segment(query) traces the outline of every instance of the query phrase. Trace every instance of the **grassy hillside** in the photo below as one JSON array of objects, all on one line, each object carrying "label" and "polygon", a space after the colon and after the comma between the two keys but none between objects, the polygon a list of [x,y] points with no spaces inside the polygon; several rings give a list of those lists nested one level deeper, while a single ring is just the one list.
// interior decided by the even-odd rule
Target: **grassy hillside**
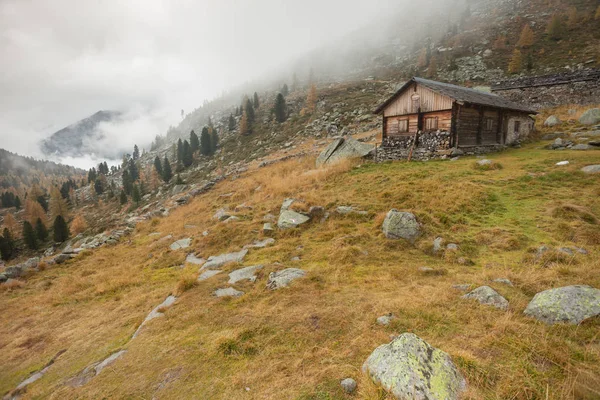
[{"label": "grassy hillside", "polygon": [[[312,158],[293,160],[248,172],[238,179],[220,182],[214,190],[173,211],[169,217],[140,224],[133,235],[116,246],[102,248],[30,277],[25,284],[0,292],[0,347],[3,356],[0,371],[0,393],[6,393],[64,349],[44,377],[30,386],[24,398],[110,398],[311,399],[386,399],[359,369],[375,347],[390,341],[390,336],[411,331],[450,354],[470,385],[466,399],[592,399],[598,397],[600,362],[597,320],[574,326],[547,326],[521,314],[535,292],[571,284],[588,284],[600,288],[600,177],[579,172],[581,166],[598,163],[599,151],[547,151],[538,143],[491,156],[503,169],[484,171],[474,168],[475,160],[349,165],[315,171]],[[192,236],[192,250],[203,257],[236,250],[260,237],[264,214],[276,214],[285,197],[299,198],[298,207],[351,205],[368,212],[367,216],[341,216],[333,212],[327,221],[276,234],[274,246],[251,250],[242,265],[264,264],[256,282],[232,285],[247,293],[238,299],[218,299],[210,295],[217,288],[228,286],[226,272],[197,284],[198,267],[184,262],[186,250],[169,251],[171,241]],[[416,245],[385,239],[380,230],[384,215],[391,208],[414,211],[427,233]],[[507,313],[463,299],[453,284],[490,285],[511,302]],[[121,348],[128,353],[80,389],[65,386],[65,381],[92,363],[101,360]],[[308,272],[286,289],[271,291],[264,288],[269,272],[295,266]],[[128,340],[146,315],[171,292],[179,297],[175,305],[145,327],[134,341]],[[542,243],[550,247],[584,247],[590,254],[571,257],[552,251],[537,260],[534,252]],[[253,208],[235,213],[241,219],[229,224],[210,219],[220,207],[233,208],[243,203]],[[438,236],[458,244],[461,250],[440,256],[431,255],[432,240]],[[338,381],[350,375],[359,382],[358,393],[352,397],[342,394]],[[375,324],[375,318],[390,312],[397,316],[387,328]],[[491,281],[497,278],[510,278],[514,287]],[[571,160],[567,167],[554,166],[560,160]],[[230,264],[223,269],[228,273],[240,266]],[[459,264],[460,257],[472,261],[473,265]],[[432,267],[434,272],[420,272],[422,266]],[[171,240],[159,239],[171,233]]]}]

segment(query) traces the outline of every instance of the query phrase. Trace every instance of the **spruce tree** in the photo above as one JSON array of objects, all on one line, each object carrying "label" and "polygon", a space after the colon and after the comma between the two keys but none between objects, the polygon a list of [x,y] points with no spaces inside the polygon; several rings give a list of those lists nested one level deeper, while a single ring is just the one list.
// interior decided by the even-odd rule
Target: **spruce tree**
[{"label": "spruce tree", "polygon": [[235,130],[236,122],[234,117],[233,114],[230,114],[228,122],[228,128],[229,132],[231,132]]},{"label": "spruce tree", "polygon": [[274,108],[274,112],[276,120],[280,123],[284,122],[286,120],[287,116],[286,107],[286,103],[284,97],[282,93],[279,93],[276,98]]},{"label": "spruce tree", "polygon": [[204,127],[201,134],[200,141],[200,151],[202,155],[210,155],[212,146],[211,145],[211,140],[209,132],[208,127]]},{"label": "spruce tree", "polygon": [[134,185],[132,193],[132,200],[138,205],[141,200],[141,196],[140,189],[138,185]]},{"label": "spruce tree", "polygon": [[219,141],[219,137],[216,129],[213,129],[210,136],[211,140],[211,154],[213,154],[216,152],[218,145]]},{"label": "spruce tree", "polygon": [[14,249],[14,242],[8,228],[4,228],[2,237],[0,235],[0,258],[6,261],[12,257]]},{"label": "spruce tree", "polygon": [[183,151],[182,162],[185,168],[186,168],[192,165],[193,161],[193,156],[190,144],[186,139],[183,144]]},{"label": "spruce tree", "polygon": [[99,179],[98,179],[94,182],[94,186],[95,192],[99,195],[101,195],[104,191],[103,185],[101,180]]},{"label": "spruce tree", "polygon": [[36,222],[35,231],[36,229],[36,235],[39,240],[43,242],[47,239],[48,235],[48,232],[46,227],[41,219],[42,218],[38,218]]},{"label": "spruce tree", "polygon": [[257,92],[254,92],[253,99],[253,105],[254,109],[258,109],[260,104],[259,102],[259,98]]},{"label": "spruce tree", "polygon": [[289,93],[289,89],[287,84],[284,84],[281,91],[281,93],[285,98]]},{"label": "spruce tree", "polygon": [[123,189],[126,194],[131,194],[133,182],[129,173],[128,170],[124,170],[122,174],[122,183]]},{"label": "spruce tree", "polygon": [[134,161],[138,159],[139,159],[140,154],[139,149],[137,145],[134,145],[134,149],[133,151],[132,158]]},{"label": "spruce tree", "polygon": [[251,99],[247,99],[246,102],[245,108],[244,109],[246,113],[249,125],[250,127],[252,124],[255,120],[255,115],[253,106],[251,101],[249,100]]},{"label": "spruce tree", "polygon": [[159,157],[157,156],[156,155],[154,162],[154,166],[158,175],[162,177],[163,174],[163,170],[161,161]]},{"label": "spruce tree", "polygon": [[196,153],[199,149],[200,145],[199,139],[196,133],[192,130],[190,133],[190,145],[192,153]]},{"label": "spruce tree", "polygon": [[23,238],[25,243],[29,248],[33,250],[37,250],[38,247],[37,242],[37,238],[33,228],[30,222],[28,221],[24,221],[23,224]]},{"label": "spruce tree", "polygon": [[183,159],[183,143],[181,139],[179,139],[177,143],[177,164],[181,164]]},{"label": "spruce tree", "polygon": [[163,164],[163,173],[162,177],[164,181],[168,183],[172,178],[173,175],[170,163],[166,155]]},{"label": "spruce tree", "polygon": [[64,218],[60,215],[59,215],[54,219],[53,230],[54,241],[60,243],[64,242],[68,239],[69,235],[69,230],[66,222]]},{"label": "spruce tree", "polygon": [[19,197],[20,196],[16,196],[14,203],[15,208],[18,210],[22,209],[21,208],[21,201]]},{"label": "spruce tree", "polygon": [[127,203],[127,196],[124,190],[121,190],[120,197],[120,204],[123,205],[126,203]]},{"label": "spruce tree", "polygon": [[139,180],[139,171],[137,166],[132,157],[129,161],[129,165],[128,165],[130,177],[131,177],[132,182]]}]

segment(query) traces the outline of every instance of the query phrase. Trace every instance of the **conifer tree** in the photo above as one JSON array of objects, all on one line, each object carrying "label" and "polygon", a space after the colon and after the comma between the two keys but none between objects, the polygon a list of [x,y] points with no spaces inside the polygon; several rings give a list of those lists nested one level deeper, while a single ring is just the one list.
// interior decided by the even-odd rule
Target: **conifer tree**
[{"label": "conifer tree", "polygon": [[134,185],[132,193],[132,200],[138,205],[141,200],[141,196],[140,189],[138,185]]},{"label": "conifer tree", "polygon": [[37,242],[37,238],[33,228],[30,222],[28,221],[24,221],[23,224],[23,239],[28,248],[32,249],[33,250],[37,250],[38,246]]},{"label": "conifer tree", "polygon": [[190,133],[190,145],[192,153],[196,153],[199,149],[200,146],[199,139],[196,133],[195,133],[193,129]]},{"label": "conifer tree", "polygon": [[254,109],[258,109],[260,105],[259,100],[259,98],[257,92],[254,92],[253,99],[253,107]]},{"label": "conifer tree", "polygon": [[76,235],[82,233],[86,230],[87,226],[87,224],[85,220],[82,216],[78,214],[73,220],[71,223],[71,228],[70,230]]},{"label": "conifer tree", "polygon": [[190,144],[186,139],[183,143],[183,151],[182,162],[184,166],[186,168],[192,165],[193,161],[193,156]]},{"label": "conifer tree", "polygon": [[17,226],[17,222],[14,217],[11,213],[8,213],[4,218],[4,226],[10,233],[13,237],[16,233]]},{"label": "conifer tree", "polygon": [[229,132],[231,132],[235,130],[236,122],[234,117],[233,114],[230,114],[228,121],[228,128]]},{"label": "conifer tree", "polygon": [[137,145],[134,145],[134,149],[132,154],[132,158],[134,161],[139,159],[140,154],[139,149]]},{"label": "conifer tree", "polygon": [[53,236],[55,242],[61,243],[67,240],[69,236],[69,229],[65,220],[60,214],[54,219],[53,230]]},{"label": "conifer tree", "polygon": [[140,177],[139,175],[139,171],[137,166],[132,157],[129,161],[128,170],[129,168],[129,174],[131,178],[132,182],[138,181]]},{"label": "conifer tree", "polygon": [[120,204],[123,205],[126,203],[127,203],[127,196],[124,190],[121,190],[120,195]]},{"label": "conifer tree", "polygon": [[16,196],[15,198],[14,205],[17,210],[20,210],[21,208],[21,201],[19,197],[20,196]]},{"label": "conifer tree", "polygon": [[526,24],[521,32],[520,38],[517,44],[517,46],[518,46],[522,48],[527,48],[533,45],[534,43],[534,33],[532,29],[529,24]]},{"label": "conifer tree", "polygon": [[284,97],[288,97],[287,96],[289,93],[289,89],[287,84],[284,84],[282,88],[281,93]]},{"label": "conifer tree", "polygon": [[200,150],[201,154],[206,156],[211,154],[212,145],[211,144],[211,140],[208,127],[205,126],[202,130],[201,136],[200,139]]},{"label": "conifer tree", "polygon": [[246,105],[244,110],[247,116],[248,122],[250,127],[254,122],[255,120],[255,115],[253,106],[251,101],[249,99],[246,100]]},{"label": "conifer tree", "polygon": [[279,93],[276,98],[273,110],[277,122],[281,123],[285,121],[287,117],[286,103],[284,97],[282,93]]},{"label": "conifer tree", "polygon": [[508,68],[508,72],[512,74],[514,74],[520,72],[522,68],[522,54],[520,50],[515,48],[512,55]]},{"label": "conifer tree", "polygon": [[46,217],[45,213],[42,207],[39,203],[32,200],[26,200],[25,213],[27,219],[32,225],[35,224],[37,219]]},{"label": "conifer tree", "polygon": [[57,187],[53,187],[50,193],[50,202],[49,209],[51,217],[54,218],[60,214],[65,219],[68,215],[68,206],[66,202],[60,193],[59,189]]},{"label": "conifer tree", "polygon": [[173,175],[170,163],[166,155],[163,164],[163,173],[162,177],[164,181],[168,183],[172,178]]},{"label": "conifer tree", "polygon": [[159,157],[157,156],[156,156],[154,161],[154,165],[155,169],[159,176],[162,176],[163,174],[163,170],[161,161]]},{"label": "conifer tree", "polygon": [[131,194],[133,182],[129,173],[128,170],[124,170],[122,174],[122,183],[123,189],[126,194]]},{"label": "conifer tree", "polygon": [[550,39],[557,41],[561,39],[563,34],[563,24],[560,16],[555,14],[554,14],[551,19],[549,24],[547,28],[547,33]]},{"label": "conifer tree", "polygon": [[43,242],[47,239],[48,235],[48,231],[46,227],[41,218],[38,218],[35,225],[36,235],[39,240]]},{"label": "conifer tree", "polygon": [[298,86],[299,86],[298,82],[297,75],[298,74],[294,73],[292,79],[292,92],[294,92],[298,90]]},{"label": "conifer tree", "polygon": [[0,235],[0,259],[7,261],[12,257],[14,249],[14,242],[11,234],[8,228],[4,228],[2,237]]},{"label": "conifer tree", "polygon": [[102,182],[100,179],[97,179],[94,183],[94,189],[97,194],[100,195],[104,192],[104,190]]},{"label": "conifer tree", "polygon": [[177,143],[177,164],[181,164],[183,159],[183,143],[181,139],[179,139]]},{"label": "conifer tree", "polygon": [[184,183],[184,182],[178,173],[176,179],[176,184],[179,185],[185,184]]},{"label": "conifer tree", "polygon": [[250,128],[248,120],[247,114],[244,110],[244,112],[240,121],[240,129],[239,127],[240,134],[245,135],[250,133]]},{"label": "conifer tree", "polygon": [[219,140],[219,136],[216,129],[212,129],[210,136],[211,140],[211,154],[214,154],[216,151],[218,146]]},{"label": "conifer tree", "polygon": [[577,9],[574,7],[570,7],[567,14],[568,18],[567,22],[567,26],[571,29],[572,29],[576,27],[578,23],[578,16]]}]

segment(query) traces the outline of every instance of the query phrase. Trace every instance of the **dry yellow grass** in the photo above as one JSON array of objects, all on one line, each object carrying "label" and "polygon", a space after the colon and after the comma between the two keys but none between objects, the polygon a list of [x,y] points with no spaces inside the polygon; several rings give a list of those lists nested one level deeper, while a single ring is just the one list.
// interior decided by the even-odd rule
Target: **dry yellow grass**
[{"label": "dry yellow grass", "polygon": [[[314,169],[314,159],[297,159],[255,170],[233,181],[223,181],[210,192],[173,211],[169,217],[140,224],[131,238],[116,246],[99,249],[83,258],[49,268],[29,278],[23,287],[0,293],[3,309],[19,311],[0,314],[0,394],[9,391],[63,348],[67,350],[39,381],[29,386],[24,398],[291,399],[383,399],[387,397],[359,370],[369,354],[392,335],[411,331],[450,354],[469,382],[467,399],[593,399],[600,370],[600,346],[597,339],[598,321],[591,321],[579,326],[546,326],[521,314],[534,293],[553,287],[582,283],[600,287],[600,244],[579,239],[599,228],[588,215],[600,218],[600,200],[597,194],[598,177],[580,174],[577,169],[598,159],[594,152],[549,152],[531,146],[490,156],[505,167],[500,170],[473,170],[473,159],[466,158],[455,162],[397,163],[366,165],[341,164],[327,169]],[[227,287],[228,274],[240,265],[225,265],[221,274],[196,284],[197,267],[187,264],[181,269],[186,252],[168,250],[171,241],[160,241],[161,236],[194,237],[192,251],[203,257],[236,250],[259,238],[264,214],[277,214],[285,197],[299,198],[302,207],[350,205],[369,212],[369,217],[331,215],[325,223],[312,222],[299,230],[277,234],[274,246],[251,250],[242,265],[264,264],[256,283],[242,282],[233,286],[247,294],[236,299],[218,299],[211,295],[216,288]],[[425,236],[416,246],[383,238],[380,225],[389,208],[412,210],[424,224]],[[511,302],[508,313],[459,299],[462,293],[451,287],[458,283],[493,286]],[[77,389],[63,385],[66,379],[121,348],[128,353],[86,385]],[[268,273],[285,267],[300,267],[308,274],[285,289],[273,292],[265,288]],[[540,245],[585,247],[591,254],[565,258],[535,259],[529,251]],[[180,296],[161,318],[150,321],[135,341],[128,340],[146,315],[171,292]],[[437,235],[461,246],[456,253],[447,253],[450,263],[426,250]],[[225,224],[210,218],[221,206],[233,210],[242,203],[251,207],[235,213],[241,220]],[[349,375],[358,381],[359,391],[352,398],[342,393],[338,382]],[[397,317],[389,327],[378,326],[374,319],[390,311]],[[514,288],[491,282],[500,276],[512,280]],[[567,155],[572,162],[561,170],[554,163]],[[460,256],[475,261],[473,267],[454,263]],[[433,267],[440,274],[427,274],[418,270],[423,266]]]}]

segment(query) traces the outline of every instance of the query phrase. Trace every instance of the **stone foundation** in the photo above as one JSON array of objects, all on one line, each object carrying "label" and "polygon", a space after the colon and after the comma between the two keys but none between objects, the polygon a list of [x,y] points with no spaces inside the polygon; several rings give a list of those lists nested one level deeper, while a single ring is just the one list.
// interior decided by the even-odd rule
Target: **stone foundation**
[{"label": "stone foundation", "polygon": [[[411,160],[426,161],[432,159],[444,159],[462,155],[479,155],[503,150],[507,146],[495,144],[496,145],[485,145],[454,148],[430,150],[422,147],[416,147],[413,151]],[[410,147],[394,146],[388,144],[384,144],[377,148],[375,161],[380,162],[407,159],[410,152]]]}]

